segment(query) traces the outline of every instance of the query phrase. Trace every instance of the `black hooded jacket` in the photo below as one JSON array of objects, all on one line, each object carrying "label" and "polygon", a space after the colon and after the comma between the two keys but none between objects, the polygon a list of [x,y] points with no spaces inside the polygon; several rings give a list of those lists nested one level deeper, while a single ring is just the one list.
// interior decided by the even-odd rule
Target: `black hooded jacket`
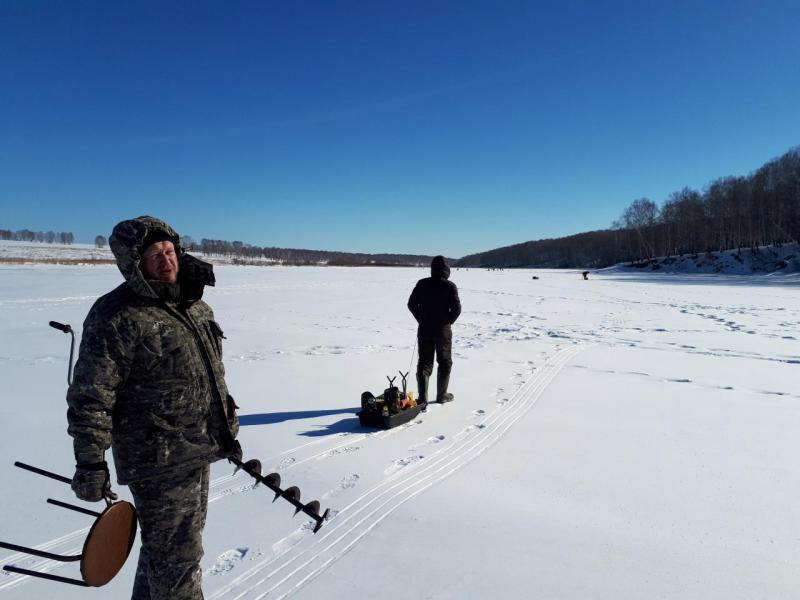
[{"label": "black hooded jacket", "polygon": [[431,263],[431,277],[419,280],[411,294],[407,306],[419,324],[419,333],[434,335],[447,329],[457,320],[461,312],[461,306],[456,285],[449,280],[450,270],[443,256],[436,256]]}]

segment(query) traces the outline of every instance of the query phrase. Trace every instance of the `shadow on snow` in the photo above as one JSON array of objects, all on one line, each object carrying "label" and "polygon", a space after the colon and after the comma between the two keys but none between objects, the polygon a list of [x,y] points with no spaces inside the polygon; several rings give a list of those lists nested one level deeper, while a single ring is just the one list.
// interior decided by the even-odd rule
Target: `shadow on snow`
[{"label": "shadow on snow", "polygon": [[[357,407],[350,408],[323,410],[295,411],[240,415],[239,420],[241,426],[268,425],[287,421],[309,419],[340,414],[349,414],[353,415],[360,409]],[[301,432],[300,435],[312,437],[330,435],[345,432],[353,432],[365,430],[360,425],[357,417],[342,419],[334,423],[318,426],[318,428],[310,431]]]}]

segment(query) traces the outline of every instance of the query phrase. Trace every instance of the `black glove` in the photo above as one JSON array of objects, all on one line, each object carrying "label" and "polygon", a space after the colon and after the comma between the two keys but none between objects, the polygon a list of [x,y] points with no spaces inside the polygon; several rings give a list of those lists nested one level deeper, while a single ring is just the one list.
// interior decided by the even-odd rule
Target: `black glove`
[{"label": "black glove", "polygon": [[76,465],[76,470],[71,483],[71,488],[79,499],[92,502],[100,501],[105,498],[112,500],[117,500],[117,495],[111,489],[109,470],[106,461],[95,463]]},{"label": "black glove", "polygon": [[229,462],[233,462],[232,458],[240,462],[243,457],[243,452],[240,444],[238,440],[233,440],[233,447],[226,450],[224,455],[226,459],[227,458]]}]

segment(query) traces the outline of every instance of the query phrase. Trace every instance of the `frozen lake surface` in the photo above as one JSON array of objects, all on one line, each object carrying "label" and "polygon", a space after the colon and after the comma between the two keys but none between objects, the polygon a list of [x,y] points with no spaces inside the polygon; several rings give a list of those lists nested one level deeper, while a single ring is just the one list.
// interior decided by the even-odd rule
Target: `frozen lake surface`
[{"label": "frozen lake surface", "polygon": [[[685,276],[605,274],[583,281],[577,272],[452,270],[465,309],[454,330],[453,404],[435,405],[408,425],[384,432],[361,428],[355,415],[361,392],[380,393],[399,370],[413,372],[415,325],[404,304],[416,280],[428,274],[423,269],[247,267],[217,266],[217,286],[205,294],[226,334],[225,358],[228,385],[241,408],[241,440],[247,458],[260,458],[265,469],[279,472],[285,485],[299,485],[305,500],[318,499],[334,516],[317,534],[292,508],[220,462],[213,467],[204,561],[206,599],[315,598],[481,598],[498,594],[505,598],[790,598],[800,586],[800,521],[797,436],[800,425],[800,311],[796,276]],[[47,326],[49,319],[69,323],[78,331],[92,302],[122,281],[114,266],[0,265],[0,379],[3,385],[0,539],[63,554],[79,553],[91,518],[46,505],[46,497],[77,503],[67,486],[13,468],[14,459],[72,476],[74,464],[64,402],[69,338]],[[86,598],[89,591],[2,572],[0,599]],[[0,551],[0,562],[76,578],[77,567]],[[129,597],[136,564],[135,553],[114,581],[90,595],[113,600]]]}]

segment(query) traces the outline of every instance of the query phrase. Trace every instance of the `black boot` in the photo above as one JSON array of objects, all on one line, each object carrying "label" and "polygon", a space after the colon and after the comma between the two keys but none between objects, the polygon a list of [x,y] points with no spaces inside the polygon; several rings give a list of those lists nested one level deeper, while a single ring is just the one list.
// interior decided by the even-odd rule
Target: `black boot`
[{"label": "black boot", "polygon": [[437,370],[437,396],[436,401],[439,403],[446,403],[454,400],[453,394],[447,392],[448,386],[449,384],[450,372],[442,372],[441,370]]},{"label": "black boot", "polygon": [[421,410],[425,412],[427,405],[427,395],[429,379],[429,376],[422,373],[418,371],[417,376],[418,396],[417,405],[420,406]]}]

